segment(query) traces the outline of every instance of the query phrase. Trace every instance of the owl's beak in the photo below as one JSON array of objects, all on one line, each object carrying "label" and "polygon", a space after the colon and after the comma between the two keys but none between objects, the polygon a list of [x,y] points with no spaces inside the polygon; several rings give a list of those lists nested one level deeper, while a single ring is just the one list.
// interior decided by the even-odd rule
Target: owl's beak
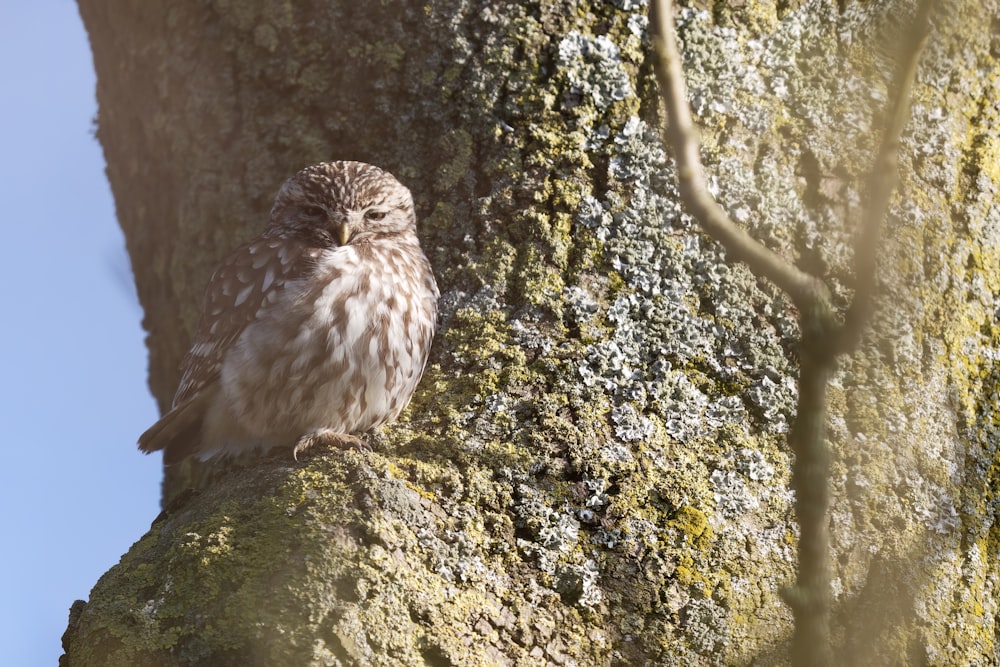
[{"label": "owl's beak", "polygon": [[350,238],[351,234],[351,229],[349,224],[345,221],[340,225],[339,230],[339,240],[341,247],[347,244]]}]

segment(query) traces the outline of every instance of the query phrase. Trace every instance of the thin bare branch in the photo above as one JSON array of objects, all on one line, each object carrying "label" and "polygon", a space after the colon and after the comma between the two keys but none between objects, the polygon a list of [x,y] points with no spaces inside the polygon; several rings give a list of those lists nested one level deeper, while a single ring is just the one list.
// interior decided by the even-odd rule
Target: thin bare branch
[{"label": "thin bare branch", "polygon": [[680,194],[688,211],[698,220],[703,229],[726,249],[730,259],[746,263],[754,274],[767,278],[787,293],[801,310],[812,310],[818,300],[828,301],[827,291],[824,285],[754,239],[731,220],[708,191],[699,154],[699,145],[689,106],[673,19],[672,4],[669,0],[654,0],[651,7],[651,23],[656,54],[655,70],[668,115],[666,138],[673,149],[677,167]]},{"label": "thin bare branch", "polygon": [[877,247],[888,202],[897,181],[897,155],[900,135],[909,115],[910,98],[917,62],[929,31],[929,17],[935,0],[921,0],[913,32],[905,45],[899,74],[893,89],[894,96],[883,140],[870,182],[870,199],[863,220],[863,234],[856,252],[858,286],[844,325],[838,325],[826,286],[750,237],[730,219],[707,190],[699,153],[699,146],[687,99],[670,0],[653,0],[650,15],[656,52],[655,69],[668,116],[665,141],[672,146],[677,166],[680,193],[685,207],[699,222],[704,230],[724,246],[731,259],[745,262],[754,274],[768,278],[789,295],[798,307],[801,331],[799,393],[796,415],[788,440],[795,454],[791,483],[796,493],[795,513],[800,527],[797,584],[784,593],[796,619],[790,657],[795,667],[824,667],[833,664],[829,624],[831,594],[827,517],[829,502],[829,450],[825,434],[827,385],[838,355],[855,347],[868,317],[873,293]]},{"label": "thin bare branch", "polygon": [[789,442],[795,454],[791,483],[796,492],[795,512],[800,527],[797,584],[785,592],[785,598],[794,613],[795,625],[792,646],[792,662],[797,667],[826,667],[832,663],[829,629],[830,590],[829,542],[825,520],[829,503],[829,454],[825,436],[827,382],[835,362],[835,353],[830,343],[838,337],[839,329],[826,287],[820,280],[805,273],[752,238],[732,221],[708,192],[698,152],[699,148],[688,102],[669,0],[654,0],[651,9],[651,20],[657,52],[656,71],[669,122],[665,138],[673,146],[683,204],[710,235],[724,245],[731,258],[744,261],[755,275],[766,277],[787,293],[798,307],[802,335],[798,404]]},{"label": "thin bare branch", "polygon": [[921,0],[911,30],[907,32],[900,50],[899,67],[889,94],[893,95],[880,148],[869,181],[869,199],[862,219],[862,232],[855,250],[856,282],[855,295],[849,308],[836,346],[839,352],[849,352],[856,347],[869,317],[874,293],[878,249],[882,226],[892,194],[898,184],[898,154],[901,134],[909,119],[912,89],[920,56],[930,34],[930,18],[937,0]]}]

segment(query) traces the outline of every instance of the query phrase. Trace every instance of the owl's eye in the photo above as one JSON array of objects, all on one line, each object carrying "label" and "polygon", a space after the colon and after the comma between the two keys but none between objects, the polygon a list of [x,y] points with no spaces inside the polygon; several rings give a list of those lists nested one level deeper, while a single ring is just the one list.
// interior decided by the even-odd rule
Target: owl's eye
[{"label": "owl's eye", "polygon": [[326,212],[322,207],[316,206],[307,206],[302,209],[304,214],[310,217],[326,217]]},{"label": "owl's eye", "polygon": [[378,221],[386,218],[387,212],[383,210],[374,209],[370,209],[365,212],[364,216],[366,220],[373,221]]}]

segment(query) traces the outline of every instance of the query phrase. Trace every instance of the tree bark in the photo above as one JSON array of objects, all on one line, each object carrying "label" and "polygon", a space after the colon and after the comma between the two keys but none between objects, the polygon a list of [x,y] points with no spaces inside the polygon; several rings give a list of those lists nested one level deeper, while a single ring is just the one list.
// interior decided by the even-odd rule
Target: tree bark
[{"label": "tree bark", "polygon": [[[796,319],[780,292],[727,259],[679,210],[674,167],[661,148],[644,2],[309,2],[80,2],[98,70],[99,135],[146,316],[152,390],[164,408],[171,398],[209,274],[220,257],[262,228],[279,182],[307,163],[356,158],[389,169],[415,192],[423,242],[442,288],[442,316],[430,366],[404,418],[374,434],[375,453],[331,452],[300,463],[274,456],[216,472],[206,488],[170,508],[74,609],[64,640],[63,665],[485,665],[786,664],[791,615],[778,594],[795,576],[787,430],[795,403]],[[912,123],[901,148],[901,184],[885,234],[873,328],[835,374],[828,395],[830,414],[834,653],[837,664],[981,664],[997,660],[997,452],[1000,283],[1000,131],[997,83],[999,3],[945,2],[918,73]],[[811,2],[720,4],[678,15],[682,52],[713,194],[752,235],[826,281],[841,307],[852,297],[852,228],[876,147],[897,38],[911,3]]]}]

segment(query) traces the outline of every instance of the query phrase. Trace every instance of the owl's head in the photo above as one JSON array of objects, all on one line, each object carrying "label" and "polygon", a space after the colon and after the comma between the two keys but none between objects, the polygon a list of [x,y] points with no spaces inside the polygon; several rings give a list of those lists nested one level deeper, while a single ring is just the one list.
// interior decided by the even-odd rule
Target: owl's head
[{"label": "owl's head", "polygon": [[415,217],[411,192],[388,172],[367,163],[348,161],[339,161],[316,164],[305,168],[284,182],[277,194],[265,235],[292,236],[318,247],[332,247],[415,232]]}]

